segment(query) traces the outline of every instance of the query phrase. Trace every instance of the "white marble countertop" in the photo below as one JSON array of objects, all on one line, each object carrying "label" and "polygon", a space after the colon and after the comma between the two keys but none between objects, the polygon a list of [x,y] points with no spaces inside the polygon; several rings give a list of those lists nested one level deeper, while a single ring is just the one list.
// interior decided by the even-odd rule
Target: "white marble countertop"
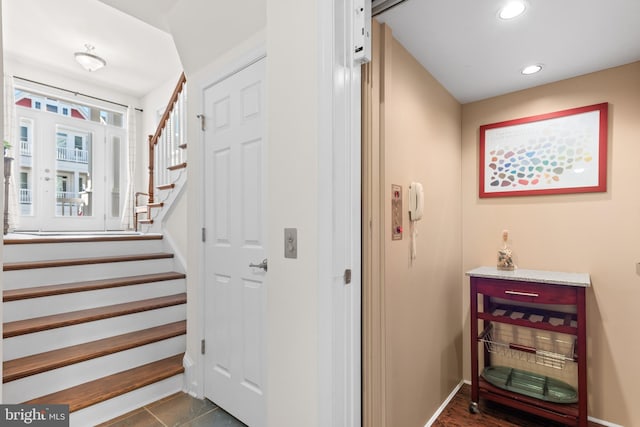
[{"label": "white marble countertop", "polygon": [[589,273],[574,273],[536,270],[518,269],[511,271],[498,270],[496,267],[483,266],[467,271],[466,275],[472,277],[478,277],[502,279],[518,281],[524,281],[548,284],[563,285],[585,287],[590,287],[591,282]]}]

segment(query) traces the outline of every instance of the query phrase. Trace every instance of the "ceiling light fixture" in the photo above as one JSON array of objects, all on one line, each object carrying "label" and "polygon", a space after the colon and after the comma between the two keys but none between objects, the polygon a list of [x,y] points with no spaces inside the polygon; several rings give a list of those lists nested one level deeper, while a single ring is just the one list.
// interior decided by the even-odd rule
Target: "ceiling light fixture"
[{"label": "ceiling light fixture", "polygon": [[524,75],[529,75],[537,73],[543,69],[542,65],[536,64],[532,65],[530,65],[522,69],[521,72]]},{"label": "ceiling light fixture", "polygon": [[526,7],[525,2],[521,0],[511,0],[500,10],[498,15],[501,19],[506,20],[512,19],[516,17],[521,15],[525,11]]},{"label": "ceiling light fixture", "polygon": [[86,52],[76,52],[74,55],[76,60],[82,67],[88,71],[92,72],[98,70],[106,65],[106,61],[92,52],[95,48],[89,44],[85,44]]}]

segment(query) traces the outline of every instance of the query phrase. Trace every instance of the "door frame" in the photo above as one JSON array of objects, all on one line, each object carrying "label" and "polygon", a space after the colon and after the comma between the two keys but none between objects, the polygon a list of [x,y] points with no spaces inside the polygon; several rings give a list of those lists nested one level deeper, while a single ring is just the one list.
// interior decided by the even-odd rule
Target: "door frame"
[{"label": "door frame", "polygon": [[[356,0],[333,0],[318,2],[319,53],[318,68],[319,123],[318,140],[328,142],[318,144],[318,160],[319,278],[318,328],[319,398],[319,426],[354,427],[362,425],[362,360],[361,311],[362,307],[361,272],[361,66],[354,61],[353,41]],[[345,270],[351,270],[351,283],[345,284]]]}]

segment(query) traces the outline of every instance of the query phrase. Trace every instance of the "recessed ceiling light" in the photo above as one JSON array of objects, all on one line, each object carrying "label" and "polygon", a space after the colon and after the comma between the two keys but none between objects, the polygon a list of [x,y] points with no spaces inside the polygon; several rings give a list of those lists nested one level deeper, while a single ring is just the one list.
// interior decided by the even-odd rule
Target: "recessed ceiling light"
[{"label": "recessed ceiling light", "polygon": [[524,75],[528,75],[537,73],[537,72],[541,71],[542,67],[542,65],[536,64],[534,65],[530,65],[522,69],[521,73]]},{"label": "recessed ceiling light", "polygon": [[525,12],[526,6],[523,0],[512,0],[507,3],[499,12],[499,18],[506,20],[512,19],[520,15]]}]

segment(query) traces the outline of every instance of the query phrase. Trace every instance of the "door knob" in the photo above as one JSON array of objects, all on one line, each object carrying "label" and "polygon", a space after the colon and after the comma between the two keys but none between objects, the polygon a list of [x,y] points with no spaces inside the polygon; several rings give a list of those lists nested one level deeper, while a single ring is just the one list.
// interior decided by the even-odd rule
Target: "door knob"
[{"label": "door knob", "polygon": [[260,268],[264,270],[266,272],[268,267],[268,263],[266,257],[261,263],[257,264],[250,263],[249,266],[250,267],[256,268]]}]

